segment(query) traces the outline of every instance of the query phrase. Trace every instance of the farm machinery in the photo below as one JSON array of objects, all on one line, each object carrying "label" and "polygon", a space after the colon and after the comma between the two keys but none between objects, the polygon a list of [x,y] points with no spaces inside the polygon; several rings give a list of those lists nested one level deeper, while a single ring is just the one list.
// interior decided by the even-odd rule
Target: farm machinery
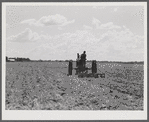
[{"label": "farm machinery", "polygon": [[[93,60],[92,63],[92,67],[91,68],[87,67],[86,66],[86,60],[83,60],[79,58],[79,54],[77,54],[76,67],[73,68],[73,61],[71,60],[69,61],[68,68],[68,76],[71,76],[72,74],[72,70],[76,70],[75,76],[76,75],[80,78],[85,78],[83,77],[92,78],[90,77],[95,78],[99,78],[100,75],[101,78],[105,78],[105,73],[97,73],[97,64],[96,60]],[[91,73],[88,73],[88,70],[91,70]]]}]

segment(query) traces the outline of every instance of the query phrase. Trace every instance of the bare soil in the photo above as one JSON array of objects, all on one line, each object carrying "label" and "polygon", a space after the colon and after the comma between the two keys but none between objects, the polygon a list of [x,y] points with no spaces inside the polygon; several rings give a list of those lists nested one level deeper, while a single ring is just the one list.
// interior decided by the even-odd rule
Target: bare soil
[{"label": "bare soil", "polygon": [[[105,78],[79,78],[75,75],[67,76],[68,70],[68,63],[64,62],[6,62],[6,81],[5,106],[6,110],[143,110],[143,103],[144,97],[143,93],[144,89],[144,73],[143,64],[133,64],[111,63],[98,63],[98,73],[105,73]],[[87,67],[91,67],[91,63],[87,63]],[[75,71],[72,72],[75,74]]]}]

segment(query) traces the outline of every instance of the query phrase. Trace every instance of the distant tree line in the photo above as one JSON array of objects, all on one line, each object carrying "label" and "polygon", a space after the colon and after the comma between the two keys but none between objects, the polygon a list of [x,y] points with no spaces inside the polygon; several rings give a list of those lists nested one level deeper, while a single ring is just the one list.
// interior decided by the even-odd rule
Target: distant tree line
[{"label": "distant tree line", "polygon": [[[28,58],[20,58],[22,57],[13,58],[9,57],[9,59],[6,55],[6,62],[12,62],[10,61],[21,62],[29,61],[34,62],[69,62],[70,60],[40,60],[42,59],[36,60],[31,60]],[[96,61],[99,63],[116,63],[129,64],[144,64],[144,61],[131,61],[127,62],[119,61]],[[92,62],[92,60],[87,60],[87,62]],[[71,60],[71,61],[75,62],[75,60]]]},{"label": "distant tree line", "polygon": [[128,64],[144,64],[144,61],[130,61],[126,62],[122,61],[98,61],[96,62],[103,63],[115,63]]}]

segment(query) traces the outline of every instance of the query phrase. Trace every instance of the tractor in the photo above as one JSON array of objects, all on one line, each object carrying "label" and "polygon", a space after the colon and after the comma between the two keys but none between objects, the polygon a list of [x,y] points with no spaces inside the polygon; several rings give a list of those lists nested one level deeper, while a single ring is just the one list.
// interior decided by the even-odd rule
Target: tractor
[{"label": "tractor", "polygon": [[[96,60],[93,60],[92,63],[92,67],[90,68],[86,67],[86,60],[82,61],[84,60],[79,59],[79,54],[77,54],[76,65],[76,66],[77,67],[73,68],[73,61],[71,60],[69,61],[68,70],[68,76],[71,76],[72,74],[72,70],[74,70],[72,69],[76,70],[75,76],[76,75],[80,78],[85,78],[83,77],[92,78],[90,77],[95,78],[99,78],[100,75],[101,78],[105,78],[105,73],[97,73],[97,64]],[[88,70],[91,70],[91,73],[88,73]]]}]

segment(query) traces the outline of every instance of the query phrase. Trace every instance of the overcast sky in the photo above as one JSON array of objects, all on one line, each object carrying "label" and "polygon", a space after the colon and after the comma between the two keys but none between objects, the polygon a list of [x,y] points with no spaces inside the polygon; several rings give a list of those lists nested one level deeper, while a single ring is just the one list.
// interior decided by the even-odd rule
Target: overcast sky
[{"label": "overcast sky", "polygon": [[91,60],[110,61],[143,61],[144,59],[144,6],[20,6],[7,6],[6,9],[6,55],[10,57],[27,57],[31,59],[40,59],[55,60],[76,59],[77,53],[81,53],[85,50],[87,53],[87,59]]}]

